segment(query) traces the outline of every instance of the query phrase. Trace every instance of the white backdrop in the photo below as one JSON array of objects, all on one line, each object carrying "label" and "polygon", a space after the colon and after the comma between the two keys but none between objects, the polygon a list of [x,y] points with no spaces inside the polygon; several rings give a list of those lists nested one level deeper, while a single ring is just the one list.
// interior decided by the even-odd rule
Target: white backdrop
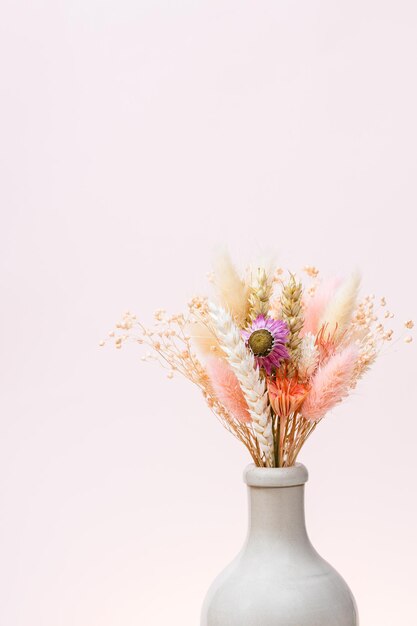
[{"label": "white backdrop", "polygon": [[[198,625],[201,601],[212,578],[239,550],[246,531],[246,493],[240,476],[249,456],[217,423],[198,394],[185,380],[168,381],[163,372],[140,361],[139,349],[98,349],[98,341],[128,307],[148,322],[157,306],[178,312],[195,291],[204,292],[213,247],[224,242],[243,265],[262,250],[274,250],[281,265],[296,270],[306,263],[318,265],[325,275],[362,268],[364,291],[386,296],[400,323],[416,314],[415,276],[417,7],[414,1],[242,1],[4,0],[0,19],[2,223],[1,231],[0,558],[0,625],[5,626],[122,626]],[[417,624],[416,587],[415,347],[393,343],[350,399],[322,423],[299,457],[308,466],[307,521],[314,546],[344,575],[356,596],[363,626]]]}]

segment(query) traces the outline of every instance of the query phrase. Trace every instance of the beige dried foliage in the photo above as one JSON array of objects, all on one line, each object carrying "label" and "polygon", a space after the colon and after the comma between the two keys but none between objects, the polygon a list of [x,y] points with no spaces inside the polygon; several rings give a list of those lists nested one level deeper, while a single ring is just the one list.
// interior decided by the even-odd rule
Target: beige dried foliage
[{"label": "beige dried foliage", "polygon": [[193,343],[198,351],[203,356],[220,356],[223,354],[221,348],[217,339],[206,325],[201,322],[195,322],[190,324],[186,327],[186,331],[192,339]]},{"label": "beige dried foliage", "polygon": [[234,265],[228,253],[224,251],[215,256],[214,265],[213,282],[218,300],[222,307],[229,311],[238,325],[244,327],[247,318],[249,309],[249,287],[245,281],[241,278]]}]

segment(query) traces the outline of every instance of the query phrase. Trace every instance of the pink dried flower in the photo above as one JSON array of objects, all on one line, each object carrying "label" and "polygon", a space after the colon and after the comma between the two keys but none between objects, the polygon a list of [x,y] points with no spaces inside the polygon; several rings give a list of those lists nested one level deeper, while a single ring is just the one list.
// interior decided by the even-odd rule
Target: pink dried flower
[{"label": "pink dried flower", "polygon": [[349,346],[339,353],[334,354],[323,366],[318,369],[311,382],[311,388],[302,406],[301,412],[304,418],[310,421],[317,422],[331,409],[347,395],[348,395],[352,380],[354,369],[358,356],[358,350],[353,346]]},{"label": "pink dried flower", "polygon": [[212,388],[217,398],[231,415],[239,421],[245,423],[251,421],[248,406],[238,380],[236,376],[228,364],[224,359],[213,357],[208,360],[206,367]]}]

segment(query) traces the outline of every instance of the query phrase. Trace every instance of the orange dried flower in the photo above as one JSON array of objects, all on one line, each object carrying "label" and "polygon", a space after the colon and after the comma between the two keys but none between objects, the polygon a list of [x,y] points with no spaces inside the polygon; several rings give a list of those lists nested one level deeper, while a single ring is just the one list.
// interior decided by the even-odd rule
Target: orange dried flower
[{"label": "orange dried flower", "polygon": [[298,410],[306,397],[309,389],[307,385],[299,383],[296,378],[276,378],[276,380],[270,379],[267,386],[270,403],[275,413],[284,419]]}]

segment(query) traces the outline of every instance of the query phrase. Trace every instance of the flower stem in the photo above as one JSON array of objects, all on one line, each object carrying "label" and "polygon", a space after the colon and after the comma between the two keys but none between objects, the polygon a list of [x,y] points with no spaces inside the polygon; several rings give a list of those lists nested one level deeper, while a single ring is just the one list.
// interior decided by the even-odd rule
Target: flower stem
[{"label": "flower stem", "polygon": [[278,416],[277,429],[277,467],[281,467],[282,462],[281,453],[281,431],[282,425],[280,416]]}]

